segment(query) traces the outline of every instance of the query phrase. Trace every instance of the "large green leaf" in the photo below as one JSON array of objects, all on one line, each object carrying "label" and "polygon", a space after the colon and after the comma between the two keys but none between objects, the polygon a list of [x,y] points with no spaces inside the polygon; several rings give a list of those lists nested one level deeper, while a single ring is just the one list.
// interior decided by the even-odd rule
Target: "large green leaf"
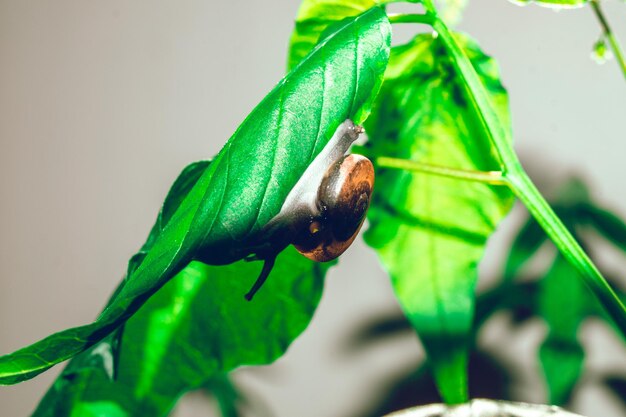
[{"label": "large green leaf", "polygon": [[[513,200],[508,188],[389,169],[378,169],[373,201],[369,213],[370,227],[365,236],[368,243],[375,248],[391,276],[395,291],[403,309],[424,343],[441,393],[447,402],[464,402],[467,398],[467,345],[474,307],[474,291],[477,278],[477,265],[483,254],[487,240],[511,207]],[[430,35],[419,35],[411,43],[393,50],[389,69],[374,112],[366,124],[369,140],[365,151],[374,157],[384,155],[453,168],[487,171],[500,169],[493,148],[486,142],[467,105],[457,78],[441,43]],[[500,82],[495,62],[486,56],[467,38],[457,37],[481,77],[505,131],[510,130],[507,96]]]},{"label": "large green leaf", "polygon": [[16,383],[32,377],[54,365],[73,356],[98,342],[129,318],[157,290],[199,256],[205,261],[228,263],[248,254],[241,243],[259,233],[267,222],[278,213],[287,195],[310,163],[323,148],[341,122],[349,118],[362,124],[378,91],[388,59],[391,28],[385,13],[378,7],[336,26],[312,52],[277,85],[249,115],[199,179],[155,240],[153,245],[107,307],[94,323],[56,333],[30,346],[0,358],[0,384]]}]

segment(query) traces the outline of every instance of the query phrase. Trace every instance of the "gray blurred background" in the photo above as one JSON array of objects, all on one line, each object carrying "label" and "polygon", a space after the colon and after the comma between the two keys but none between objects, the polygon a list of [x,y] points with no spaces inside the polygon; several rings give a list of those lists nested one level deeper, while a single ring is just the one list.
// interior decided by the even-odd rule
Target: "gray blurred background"
[{"label": "gray blurred background", "polygon": [[[127,260],[142,243],[171,182],[188,162],[213,156],[254,106],[284,74],[286,50],[299,1],[198,1],[56,1],[0,0],[0,261],[0,353],[7,353],[56,331],[92,321],[123,274]],[[516,145],[532,176],[543,178],[540,187],[547,192],[570,173],[582,174],[594,187],[595,196],[626,217],[626,133],[626,84],[614,60],[598,66],[589,56],[600,30],[590,8],[558,12],[533,6],[519,7],[505,0],[471,0],[460,28],[477,39],[485,51],[498,59],[510,95]],[[372,252],[360,242],[343,257],[340,265],[329,273],[324,297],[309,329],[293,344],[286,356],[270,367],[237,370],[237,381],[262,401],[260,408],[277,416],[354,416],[379,394],[377,387],[404,369],[415,366],[423,352],[416,338],[405,338],[347,358],[337,353],[347,330],[370,317],[398,310],[391,289]],[[585,367],[626,370],[626,349],[606,327],[592,324],[582,328],[585,346],[592,354]],[[39,377],[16,386],[0,387],[0,416],[27,416],[61,369],[59,365]],[[504,355],[518,356],[537,347],[544,331],[540,322],[523,335],[507,336],[494,323],[482,339],[501,348]],[[592,386],[585,388],[575,405],[578,411],[593,417],[623,416],[626,411],[617,407],[606,392]],[[519,206],[492,240],[482,271],[494,271],[522,211]],[[545,401],[533,356],[519,372],[526,382],[519,394],[525,401]],[[617,33],[626,43],[626,4],[617,0],[607,0],[604,7]],[[178,416],[209,416],[205,398],[194,394],[177,409]],[[626,275],[626,264],[614,261]]]}]

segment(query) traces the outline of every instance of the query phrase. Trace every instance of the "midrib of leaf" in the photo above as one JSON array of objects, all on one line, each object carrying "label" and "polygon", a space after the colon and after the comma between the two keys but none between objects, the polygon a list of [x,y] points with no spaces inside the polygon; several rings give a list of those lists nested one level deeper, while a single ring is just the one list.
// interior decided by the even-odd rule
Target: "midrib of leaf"
[{"label": "midrib of leaf", "polygon": [[284,97],[287,83],[283,83],[283,88],[279,89],[278,112],[278,116],[276,120],[275,133],[273,136],[275,139],[275,143],[273,147],[272,163],[270,173],[267,178],[263,192],[259,210],[256,216],[255,223],[257,226],[262,225],[259,223],[259,219],[264,208],[268,193],[269,186],[272,182],[276,165],[276,157],[278,152],[278,148],[281,138],[281,130],[284,111]]},{"label": "midrib of leaf", "polygon": [[352,105],[351,103],[352,112],[354,112],[356,97],[357,87],[359,83],[358,81],[360,60],[359,59],[359,46],[358,43],[354,49],[354,62],[355,64],[353,70],[354,78],[353,76],[352,92],[353,90],[352,99]]},{"label": "midrib of leaf", "polygon": [[[429,281],[433,288],[432,292],[436,301],[437,314],[436,317],[442,334],[451,334],[446,318],[447,314],[444,304],[444,298],[441,292],[438,278],[440,275],[437,268],[438,264],[436,260],[437,242],[433,235],[429,234],[426,236],[430,243],[428,244],[429,254],[428,259],[430,266],[431,273],[429,275],[435,278],[430,280]],[[424,191],[424,196],[429,203],[426,204],[426,210],[432,217],[432,207],[428,198],[428,194],[430,194],[432,184],[428,184],[429,189]],[[418,279],[421,277],[415,277]]]},{"label": "midrib of leaf", "polygon": [[[214,228],[217,221],[220,217],[228,182],[230,170],[230,152],[231,144],[229,141],[211,164],[210,168],[221,163],[222,158],[226,158],[226,165],[224,169],[225,172],[224,177],[224,181],[220,184],[221,188],[220,197],[217,204],[220,209],[208,225],[208,229],[205,235],[210,236]],[[208,196],[209,190],[211,190],[214,182],[214,178],[212,174],[201,201],[204,201]],[[221,156],[225,154],[225,157]]]},{"label": "midrib of leaf", "polygon": [[326,98],[326,91],[327,79],[326,81],[327,74],[326,63],[324,63],[324,67],[322,69],[322,86],[321,103],[319,116],[317,118],[318,122],[315,136],[315,140],[312,147],[308,158],[312,161],[315,154],[319,153],[320,150],[316,150],[322,133],[321,131],[322,121],[323,120],[327,103]]}]

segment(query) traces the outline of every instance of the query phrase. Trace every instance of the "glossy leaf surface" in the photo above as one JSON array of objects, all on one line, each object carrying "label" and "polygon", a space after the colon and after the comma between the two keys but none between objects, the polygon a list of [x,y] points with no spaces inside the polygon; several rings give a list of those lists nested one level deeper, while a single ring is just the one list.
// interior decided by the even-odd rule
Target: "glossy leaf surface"
[{"label": "glossy leaf surface", "polygon": [[241,241],[260,232],[263,226],[279,211],[286,196],[309,164],[326,144],[340,123],[349,118],[358,123],[362,123],[379,88],[388,58],[390,35],[389,23],[382,9],[374,8],[360,16],[342,22],[291,72],[276,86],[250,114],[201,176],[156,238],[152,246],[103,312],[94,323],[60,332],[9,355],[0,357],[0,384],[11,384],[30,378],[56,364],[73,356],[100,341],[137,311],[146,300],[195,258],[218,263],[234,262],[246,254]]},{"label": "glossy leaf surface", "polygon": [[[487,240],[510,208],[513,200],[508,188],[390,169],[378,169],[376,187],[369,217],[371,227],[366,233],[366,241],[375,248],[391,276],[396,294],[405,313],[417,331],[428,353],[440,391],[447,402],[462,402],[466,400],[467,390],[466,382],[467,346],[474,307],[474,290],[477,277],[477,265],[483,254]],[[370,139],[365,152],[371,156],[389,156],[458,169],[486,171],[499,169],[493,148],[485,141],[469,110],[458,81],[440,42],[429,35],[419,35],[411,43],[393,50],[390,66],[373,115],[365,125]],[[458,37],[481,78],[505,131],[510,129],[507,96],[500,82],[495,62],[483,54],[471,40]]]}]

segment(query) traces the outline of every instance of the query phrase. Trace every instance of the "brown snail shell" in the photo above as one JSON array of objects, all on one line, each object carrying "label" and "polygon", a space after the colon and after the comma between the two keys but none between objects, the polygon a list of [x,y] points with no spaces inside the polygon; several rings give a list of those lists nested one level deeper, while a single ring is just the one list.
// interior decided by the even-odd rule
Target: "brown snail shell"
[{"label": "brown snail shell", "polygon": [[326,172],[319,186],[317,196],[317,204],[320,214],[313,217],[306,228],[297,236],[293,243],[297,250],[306,257],[317,262],[325,262],[335,259],[349,247],[356,237],[364,221],[367,210],[369,206],[374,183],[374,169],[372,164],[365,156],[351,154],[343,157],[331,165]]}]

